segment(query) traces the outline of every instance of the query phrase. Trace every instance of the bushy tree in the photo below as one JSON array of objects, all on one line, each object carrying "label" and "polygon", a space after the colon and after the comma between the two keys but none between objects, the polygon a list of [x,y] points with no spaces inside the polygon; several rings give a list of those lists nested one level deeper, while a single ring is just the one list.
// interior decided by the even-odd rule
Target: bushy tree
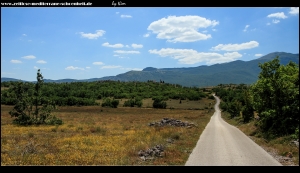
[{"label": "bushy tree", "polygon": [[159,108],[166,109],[167,105],[166,102],[159,98],[155,98],[153,104],[153,108]]},{"label": "bushy tree", "polygon": [[28,83],[18,82],[13,88],[14,92],[16,96],[16,103],[13,109],[9,113],[11,116],[16,118],[13,121],[13,123],[21,125],[46,124],[50,124],[52,125],[57,124],[59,125],[63,123],[62,120],[56,117],[51,114],[52,110],[55,109],[55,105],[53,101],[49,100],[43,101],[46,103],[42,104],[41,103],[41,89],[43,82],[43,77],[39,69],[37,73],[37,82],[35,85],[34,90],[32,89],[30,84]]},{"label": "bushy tree", "polygon": [[108,107],[117,108],[119,104],[119,100],[107,98],[105,98],[103,103],[100,105],[103,107]]},{"label": "bushy tree", "polygon": [[251,90],[253,97],[254,108],[257,112],[260,118],[258,124],[262,131],[266,132],[272,136],[279,136],[283,135],[294,134],[299,128],[299,66],[293,62],[289,62],[286,66],[280,65],[278,56],[273,60],[259,65],[261,70],[258,81],[253,85],[251,86]]},{"label": "bushy tree", "polygon": [[243,99],[244,105],[242,107],[242,115],[244,123],[246,123],[250,121],[254,116],[254,110],[252,100],[253,100],[252,96],[249,91],[249,90],[245,89],[247,90],[244,90],[243,95]]}]

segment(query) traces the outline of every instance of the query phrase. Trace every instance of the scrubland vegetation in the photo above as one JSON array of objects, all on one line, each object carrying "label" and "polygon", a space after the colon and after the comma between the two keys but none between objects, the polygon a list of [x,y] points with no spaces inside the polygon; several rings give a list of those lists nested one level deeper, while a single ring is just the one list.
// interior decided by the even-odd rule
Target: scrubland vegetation
[{"label": "scrubland vegetation", "polygon": [[[286,66],[279,65],[278,58],[260,65],[262,71],[257,82],[252,85],[238,84],[220,84],[214,87],[207,88],[185,87],[178,85],[152,81],[144,82],[127,82],[111,81],[58,83],[43,83],[42,77],[38,70],[38,83],[8,82],[1,82],[1,165],[184,165],[213,113],[214,100],[213,93],[221,98],[221,106],[223,119],[238,128],[260,145],[276,151],[280,156],[292,155],[293,162],[297,164],[299,160],[299,147],[290,143],[299,140],[299,68],[295,63],[290,63]],[[137,153],[141,150],[145,150],[156,145],[164,145],[164,155],[146,160],[141,159]],[[189,127],[163,126],[149,126],[149,123],[159,121],[165,118],[171,118],[192,123],[196,126]]]}]

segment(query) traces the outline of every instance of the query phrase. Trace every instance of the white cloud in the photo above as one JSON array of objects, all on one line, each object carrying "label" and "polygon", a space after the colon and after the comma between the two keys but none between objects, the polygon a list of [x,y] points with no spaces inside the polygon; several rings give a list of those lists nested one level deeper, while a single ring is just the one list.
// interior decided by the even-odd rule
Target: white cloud
[{"label": "white cloud", "polygon": [[38,67],[34,66],[34,69],[40,69]]},{"label": "white cloud", "polygon": [[293,15],[295,15],[299,14],[299,7],[291,7],[289,13]]},{"label": "white cloud", "polygon": [[237,52],[225,53],[223,55],[218,53],[213,53],[207,52],[209,53],[203,52],[197,52],[196,50],[190,49],[178,49],[168,48],[164,48],[160,50],[153,49],[155,50],[149,50],[149,53],[161,55],[159,56],[164,57],[170,57],[177,60],[181,64],[194,64],[202,62],[206,62],[206,64],[211,64],[229,62],[241,57],[243,56]]},{"label": "white cloud", "polygon": [[211,34],[205,34],[198,32],[198,29],[201,28],[213,27],[219,24],[219,22],[214,20],[213,21],[199,16],[178,16],[180,17],[172,16],[168,16],[167,18],[163,18],[159,20],[153,22],[149,25],[147,29],[152,31],[153,33],[158,34],[156,38],[161,39],[167,39],[168,42],[174,42],[172,43],[181,42],[194,42],[200,40],[205,40],[211,38]]},{"label": "white cloud", "polygon": [[114,56],[121,56],[119,55],[115,55],[117,54],[113,55]]},{"label": "white cloud", "polygon": [[22,58],[27,59],[35,59],[36,57],[32,55],[30,55],[26,56],[22,57]]},{"label": "white cloud", "polygon": [[212,29],[212,31],[217,31],[217,29]]},{"label": "white cloud", "polygon": [[149,37],[151,35],[148,33],[146,34],[144,34],[143,37]]},{"label": "white cloud", "polygon": [[268,15],[267,17],[271,18],[271,17],[283,19],[287,18],[287,16],[285,16],[284,12],[279,12],[277,13],[273,13]]},{"label": "white cloud", "polygon": [[138,48],[142,48],[144,46],[142,44],[138,45],[140,44],[132,44],[132,46],[134,49]]},{"label": "white cloud", "polygon": [[94,65],[103,65],[105,63],[101,62],[93,62]]},{"label": "white cloud", "polygon": [[121,18],[132,18],[132,16],[130,15],[121,15]]},{"label": "white cloud", "polygon": [[205,30],[201,32],[206,33],[209,31]]},{"label": "white cloud", "polygon": [[115,51],[114,52],[114,53],[125,54],[138,54],[141,52],[137,51],[127,51],[121,50],[117,50]]},{"label": "white cloud", "polygon": [[260,57],[264,55],[262,54],[255,54],[256,57]]},{"label": "white cloud", "polygon": [[22,34],[24,36],[28,36],[26,34]]},{"label": "white cloud", "polygon": [[43,64],[48,63],[46,61],[42,60],[38,60],[37,63]]},{"label": "white cloud", "polygon": [[69,66],[64,69],[66,70],[84,70],[84,68],[77,67]]},{"label": "white cloud", "polygon": [[111,69],[123,67],[121,66],[109,65],[107,66],[102,66],[101,69]]},{"label": "white cloud", "polygon": [[247,30],[247,28],[251,25],[246,25],[243,31],[246,32]]},{"label": "white cloud", "polygon": [[281,20],[274,19],[272,22],[275,24],[279,23],[280,21]]},{"label": "white cloud", "polygon": [[90,69],[92,67],[86,67],[86,69]]},{"label": "white cloud", "polygon": [[81,36],[84,38],[93,39],[97,39],[97,38],[102,36],[106,33],[105,32],[104,30],[96,30],[96,33],[92,34],[94,33],[88,33],[80,32]]},{"label": "white cloud", "polygon": [[14,63],[23,63],[21,61],[17,60],[12,60],[9,62]]},{"label": "white cloud", "polygon": [[114,48],[121,48],[125,46],[122,44],[117,44],[111,45],[107,42],[105,43],[103,43],[102,46]]},{"label": "white cloud", "polygon": [[260,44],[259,43],[255,41],[251,41],[249,42],[238,44],[220,44],[214,47],[213,46],[211,50],[216,51],[221,51],[219,50],[228,51],[237,51],[247,49],[251,49],[256,47]]}]

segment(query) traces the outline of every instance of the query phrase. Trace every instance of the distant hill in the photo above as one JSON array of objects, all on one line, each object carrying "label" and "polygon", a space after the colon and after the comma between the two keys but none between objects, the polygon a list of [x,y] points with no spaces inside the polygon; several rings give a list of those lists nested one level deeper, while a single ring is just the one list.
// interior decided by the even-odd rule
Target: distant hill
[{"label": "distant hill", "polygon": [[[288,62],[292,61],[299,64],[299,54],[294,54],[282,52],[275,52],[266,55],[257,59],[249,61],[244,61],[238,60],[226,63],[212,65],[210,66],[203,65],[203,66],[184,68],[165,68],[157,69],[159,68],[149,67],[145,68],[141,71],[129,71],[125,73],[114,76],[109,76],[100,78],[96,78],[83,80],[66,79],[56,80],[45,80],[45,82],[67,82],[86,81],[88,82],[104,80],[136,81],[146,81],[151,80],[158,81],[162,80],[166,83],[180,84],[180,85],[189,87],[194,86],[198,87],[215,86],[219,84],[240,84],[242,83],[247,84],[251,84],[257,81],[259,74],[261,70],[258,65],[265,62],[272,60],[277,56],[279,56],[280,63],[284,65],[288,64]],[[17,79],[7,78],[1,78],[1,82],[9,80],[11,81]]]}]

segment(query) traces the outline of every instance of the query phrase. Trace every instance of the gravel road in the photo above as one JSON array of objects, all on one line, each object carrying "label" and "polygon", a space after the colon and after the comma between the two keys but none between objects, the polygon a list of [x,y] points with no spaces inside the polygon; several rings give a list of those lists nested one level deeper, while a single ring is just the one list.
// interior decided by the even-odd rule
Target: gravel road
[{"label": "gravel road", "polygon": [[186,166],[283,166],[279,162],[242,132],[237,128],[231,125],[224,121],[221,117],[221,112],[219,108],[220,100],[218,97],[214,96],[216,100],[215,111],[210,121],[204,130],[199,139],[196,146],[190,155],[185,165]]}]

